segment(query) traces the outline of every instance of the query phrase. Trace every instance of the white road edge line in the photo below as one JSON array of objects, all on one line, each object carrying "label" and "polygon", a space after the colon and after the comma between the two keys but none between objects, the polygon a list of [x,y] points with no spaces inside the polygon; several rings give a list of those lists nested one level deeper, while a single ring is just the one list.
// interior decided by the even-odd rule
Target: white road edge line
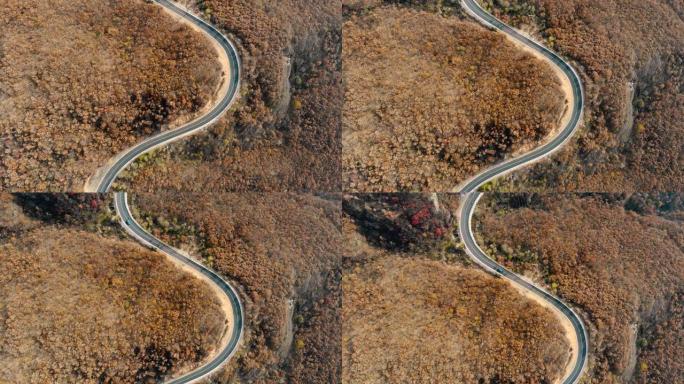
[{"label": "white road edge line", "polygon": [[[121,152],[110,161],[111,165],[105,168],[85,183],[84,191],[104,193],[108,192],[118,175],[136,159],[143,154],[181,138],[195,133],[215,123],[233,104],[239,95],[240,85],[240,59],[234,44],[216,28],[181,6],[168,0],[153,0],[157,4],[195,24],[205,35],[225,51],[228,63],[225,92],[207,113],[189,122],[171,130],[161,132]],[[233,357],[242,341],[244,330],[244,309],[236,289],[218,274],[190,257],[185,256],[181,251],[167,245],[144,230],[131,214],[126,192],[119,192],[114,195],[114,205],[121,225],[128,234],[145,246],[158,251],[170,258],[173,263],[179,262],[197,271],[206,281],[224,294],[231,306],[233,318],[228,320],[233,322],[232,326],[233,332],[216,353],[216,357],[205,364],[176,378],[167,380],[169,384],[184,384],[195,383],[205,379],[222,367]],[[209,115],[209,120],[201,121]],[[129,156],[125,162],[120,161]],[[155,241],[147,240],[145,236]],[[153,243],[158,242],[161,246]]]},{"label": "white road edge line", "polygon": [[[118,175],[139,157],[144,154],[175,141],[198,132],[216,123],[234,103],[239,96],[239,91],[241,83],[241,64],[239,55],[234,43],[223,34],[215,27],[194,14],[179,4],[173,3],[169,0],[152,0],[157,4],[165,9],[202,27],[207,28],[210,32],[198,27],[205,36],[224,49],[229,62],[231,57],[236,57],[234,69],[230,64],[225,70],[227,84],[225,94],[220,96],[215,106],[211,108],[206,114],[198,117],[191,121],[170,130],[166,130],[149,137],[141,142],[120,152],[109,161],[109,165],[102,168],[85,183],[84,192],[108,192]],[[196,124],[200,120],[210,114],[214,114],[211,119],[192,129],[185,131],[188,127]],[[217,107],[229,97],[229,102],[217,112]],[[122,164],[119,160],[131,154],[135,155]],[[168,137],[153,145],[148,144],[166,136]],[[230,85],[232,76],[236,77],[235,86]],[[212,33],[221,37],[220,41],[215,38]]]},{"label": "white road edge line", "polygon": [[[505,165],[516,160],[516,158],[494,165],[490,169],[501,167],[500,171],[487,178],[472,189],[464,190],[480,175],[488,171],[483,171],[464,182],[454,190],[461,192],[461,201],[458,212],[459,220],[459,234],[464,244],[466,252],[475,262],[488,272],[506,279],[511,283],[541,298],[559,311],[561,315],[568,316],[561,309],[567,309],[575,321],[568,317],[578,340],[578,349],[575,365],[566,377],[561,378],[562,384],[575,384],[579,382],[586,368],[589,348],[586,328],[582,320],[571,307],[564,303],[546,290],[523,276],[517,275],[516,276],[539,291],[538,292],[516,282],[496,269],[514,274],[502,266],[484,252],[477,242],[472,230],[472,218],[477,204],[483,194],[476,191],[480,186],[505,174],[554,153],[573,136],[580,124],[584,102],[584,93],[581,81],[575,69],[553,52],[532,39],[526,38],[539,49],[549,53],[565,63],[579,84],[580,110],[571,132],[551,149],[522,163],[506,169]],[[486,26],[497,30],[503,33],[507,33],[479,15],[470,5],[477,7],[480,12],[487,13],[476,1],[461,0],[462,8],[470,15]],[[498,269],[493,268],[480,258],[478,254],[488,258]],[[560,308],[554,303],[539,292],[552,297],[565,307]],[[468,246],[469,241],[474,245],[474,249]],[[474,198],[473,204],[469,204],[470,198]],[[577,330],[575,324],[579,324],[580,331]],[[463,212],[464,203],[468,205]],[[551,65],[557,65],[549,59]],[[464,223],[464,213],[467,217]],[[562,72],[568,74],[561,67]],[[565,129],[558,134],[563,134]]]},{"label": "white road edge line", "polygon": [[[212,279],[206,278],[209,284],[214,285],[216,289],[226,294],[228,301],[233,302],[229,299],[231,295],[235,297],[239,308],[233,308],[233,314],[237,314],[241,317],[239,324],[238,340],[232,343],[231,340],[227,340],[226,347],[233,345],[228,355],[224,358],[210,370],[196,377],[188,379],[183,378],[190,375],[203,368],[201,366],[176,378],[170,379],[169,383],[188,384],[197,382],[206,378],[214,373],[228,362],[233,357],[241,343],[244,331],[244,308],[238,294],[236,289],[227,281],[221,278],[219,274],[213,271],[194,259],[184,256],[182,252],[168,245],[157,239],[140,225],[132,214],[126,192],[116,192],[114,201],[115,209],[119,218],[121,225],[128,234],[147,247],[155,250],[163,254],[172,259],[179,259],[185,262],[189,262],[198,270],[205,270],[219,278],[232,292],[226,292],[224,288],[215,283]],[[175,251],[176,255],[171,254],[146,239],[140,233],[156,240],[161,244]],[[214,363],[211,359],[207,364]],[[130,222],[126,222],[126,217],[128,217]],[[221,354],[220,350],[217,354]]]}]

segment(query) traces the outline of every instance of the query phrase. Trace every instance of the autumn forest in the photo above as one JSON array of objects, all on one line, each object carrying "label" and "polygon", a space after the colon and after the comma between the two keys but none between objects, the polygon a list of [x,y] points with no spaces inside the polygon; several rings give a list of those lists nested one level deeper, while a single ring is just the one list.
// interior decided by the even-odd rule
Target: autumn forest
[{"label": "autumn forest", "polygon": [[[684,379],[684,62],[684,1],[676,0],[4,0],[0,8],[0,384],[87,383],[337,384],[440,383],[496,384],[675,384]],[[112,183],[100,188],[99,179],[109,171]]]}]

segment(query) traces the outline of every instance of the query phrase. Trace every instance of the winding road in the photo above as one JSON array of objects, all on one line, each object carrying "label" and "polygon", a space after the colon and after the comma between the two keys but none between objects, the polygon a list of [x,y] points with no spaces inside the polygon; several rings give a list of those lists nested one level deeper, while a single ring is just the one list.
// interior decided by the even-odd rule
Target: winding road
[{"label": "winding road", "polygon": [[[153,0],[168,11],[181,17],[217,44],[227,59],[227,67],[224,72],[229,74],[228,84],[223,84],[219,100],[207,113],[196,119],[175,129],[162,132],[143,141],[119,154],[114,162],[99,173],[89,184],[96,185],[95,192],[102,193],[108,192],[119,174],[138,157],[155,148],[169,143],[180,138],[194,133],[211,125],[226,112],[237,98],[240,85],[240,60],[236,49],[229,39],[214,27],[188,11],[168,0]],[[215,288],[219,294],[225,296],[218,299],[230,308],[231,315],[230,324],[230,333],[222,337],[222,344],[212,358],[203,365],[179,377],[167,381],[168,384],[183,384],[194,383],[211,375],[234,355],[243,336],[244,316],[243,308],[236,290],[216,273],[174,248],[164,243],[147,232],[136,222],[129,207],[126,192],[117,192],[114,197],[115,207],[122,226],[127,232],[141,243],[161,252],[182,268],[188,268],[188,271],[205,280]],[[90,189],[86,184],[86,192]]]},{"label": "winding road", "polygon": [[[223,52],[227,58],[229,67],[226,72],[230,74],[227,87],[224,87],[224,91],[219,100],[210,111],[195,120],[174,129],[162,132],[143,141],[117,155],[114,162],[101,171],[98,176],[94,176],[95,180],[90,180],[89,184],[96,185],[95,191],[101,193],[108,192],[115,180],[122,171],[137,158],[145,153],[203,129],[213,124],[226,112],[237,98],[240,85],[240,62],[237,50],[230,40],[214,27],[198,17],[168,0],[153,0],[169,11],[181,17],[205,34],[209,38],[213,40]],[[86,185],[85,190],[89,191],[90,187]]]},{"label": "winding road", "polygon": [[212,271],[200,263],[188,257],[154,237],[139,225],[131,213],[126,193],[118,192],[115,196],[115,205],[116,211],[120,218],[121,224],[128,233],[140,242],[165,254],[175,262],[180,263],[182,267],[187,267],[212,284],[227,296],[232,312],[231,327],[232,331],[230,335],[226,335],[224,345],[207,363],[177,378],[169,380],[166,384],[182,384],[193,383],[205,378],[219,368],[233,356],[241,340],[243,332],[243,308],[236,290],[216,273]]},{"label": "winding road", "polygon": [[468,13],[486,26],[500,31],[542,55],[561,70],[570,82],[572,94],[570,117],[566,124],[558,134],[545,144],[520,156],[505,161],[485,170],[463,183],[461,187],[456,189],[462,196],[459,218],[459,234],[465,246],[465,250],[472,259],[487,271],[508,280],[513,284],[541,298],[569,320],[576,338],[576,346],[572,366],[561,380],[562,384],[573,384],[578,383],[586,365],[588,356],[588,338],[586,329],[580,317],[568,306],[560,300],[532,282],[508,270],[494,261],[478,245],[472,230],[472,216],[482,195],[477,189],[482,185],[517,168],[531,163],[547,156],[562,146],[578,129],[583,110],[584,101],[582,85],[579,77],[573,68],[556,54],[502,22],[487,12],[474,0],[461,0],[461,4]]},{"label": "winding road", "polygon": [[[579,77],[572,67],[554,53],[503,23],[485,11],[473,0],[460,0],[464,9],[483,24],[500,31],[541,54],[562,71],[569,80],[572,88],[572,98],[570,117],[567,123],[557,135],[545,144],[523,155],[507,160],[488,169],[468,180],[456,189],[463,196],[460,210],[459,231],[467,253],[486,270],[505,279],[539,297],[553,307],[569,320],[576,336],[577,347],[571,368],[562,380],[563,384],[577,384],[586,365],[588,353],[588,336],[582,321],[571,308],[539,286],[509,271],[487,256],[477,244],[472,229],[472,215],[482,195],[478,190],[480,186],[506,173],[547,156],[563,145],[574,133],[579,125],[583,108],[583,91]],[[177,128],[160,133],[119,154],[113,162],[103,170],[93,183],[97,192],[108,192],[118,175],[139,156],[153,149],[203,129],[215,122],[232,105],[238,94],[240,83],[240,60],[234,45],[214,27],[168,0],[153,0],[159,4],[197,27],[221,47],[228,59],[230,78],[224,93],[211,110],[199,118]],[[242,305],[235,289],[217,274],[196,261],[160,241],[143,229],[136,221],[131,213],[125,193],[116,193],[115,198],[115,208],[125,230],[140,242],[165,254],[175,262],[191,269],[217,288],[225,295],[232,309],[232,332],[224,338],[224,344],[211,360],[202,366],[168,382],[174,384],[194,383],[213,373],[233,356],[242,338],[244,318]]]}]

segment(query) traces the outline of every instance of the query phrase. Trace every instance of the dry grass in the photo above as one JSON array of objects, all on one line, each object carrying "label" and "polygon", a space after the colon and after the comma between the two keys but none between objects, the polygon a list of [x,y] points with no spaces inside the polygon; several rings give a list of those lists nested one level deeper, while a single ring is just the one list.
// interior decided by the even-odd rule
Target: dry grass
[{"label": "dry grass", "polygon": [[397,254],[377,259],[364,265],[353,266],[343,277],[343,381],[351,383],[375,383],[398,382],[426,383],[443,382],[551,382],[560,376],[569,357],[569,346],[553,314],[521,296],[509,285],[482,272],[432,261],[401,258]]}]

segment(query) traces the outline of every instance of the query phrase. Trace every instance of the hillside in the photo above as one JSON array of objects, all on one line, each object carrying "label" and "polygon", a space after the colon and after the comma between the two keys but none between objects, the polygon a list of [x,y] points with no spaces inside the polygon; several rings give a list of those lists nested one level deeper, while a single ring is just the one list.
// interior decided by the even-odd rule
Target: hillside
[{"label": "hillside", "polygon": [[[40,214],[34,209],[29,212],[23,207],[37,201],[29,196],[0,195],[0,202],[0,290],[0,382],[15,383],[145,383],[158,380],[196,367],[211,354],[226,325],[225,315],[212,291],[203,283],[180,271],[160,254],[148,250],[129,240],[122,240],[113,235],[103,236],[74,221],[68,223],[53,215]],[[91,210],[98,203],[71,210],[71,217],[81,211]],[[99,201],[90,195],[80,195],[90,202]]]},{"label": "hillside", "polygon": [[507,188],[517,190],[534,188],[573,191],[621,192],[626,191],[680,191],[684,189],[684,114],[683,93],[684,85],[684,22],[682,1],[660,0],[612,0],[599,2],[587,0],[486,0],[499,17],[532,34],[572,61],[580,73],[586,92],[585,125],[574,142],[553,157],[552,161],[542,163],[525,172],[516,173]]},{"label": "hillside", "polygon": [[0,90],[0,191],[80,191],[88,177],[116,153],[182,118],[197,112],[209,102],[220,80],[220,70],[215,52],[203,36],[171,17],[157,5],[147,4],[142,0],[128,0],[111,2],[29,0],[25,1],[7,0],[0,4]]},{"label": "hillside", "polygon": [[266,2],[247,0],[226,1],[220,0],[196,1],[196,11],[227,34],[237,44],[242,64],[241,98],[231,111],[207,132],[168,146],[133,167],[120,182],[130,190],[150,192],[161,189],[199,192],[210,191],[336,191],[340,189],[340,126],[343,97],[340,69],[341,65],[340,0],[287,0]]},{"label": "hillside", "polygon": [[204,194],[180,193],[134,194],[132,206],[141,223],[160,239],[184,250],[234,283],[244,305],[245,329],[242,346],[237,355],[218,376],[224,381],[239,380],[255,383],[271,383],[284,380],[289,383],[309,383],[314,382],[339,383],[339,288],[340,260],[339,203],[337,199],[284,193]]},{"label": "hillside", "polygon": [[566,104],[559,79],[550,66],[514,45],[501,34],[490,31],[455,15],[447,16],[427,11],[395,6],[383,6],[350,13],[344,23],[343,70],[346,88],[343,115],[343,180],[345,190],[362,192],[395,191],[450,191],[462,181],[513,153],[538,144],[560,125],[559,120]]},{"label": "hillside", "polygon": [[[399,382],[425,383],[444,382],[484,383],[550,383],[561,376],[570,356],[570,346],[554,314],[523,296],[504,280],[498,279],[472,266],[446,238],[453,229],[450,210],[457,207],[455,196],[439,195],[440,211],[436,210],[426,195],[414,194],[362,195],[344,202],[345,259],[342,282],[342,379],[349,383],[376,383]],[[445,237],[432,237],[435,228],[444,228]],[[407,242],[391,241],[398,238]]]},{"label": "hillside", "polygon": [[487,196],[475,222],[486,251],[504,265],[528,276],[546,286],[579,311],[589,329],[591,350],[587,383],[656,383],[675,382],[684,375],[684,366],[675,358],[684,347],[681,337],[682,312],[680,302],[684,283],[684,233],[682,196],[677,194],[641,195],[628,196],[615,194],[563,195],[502,194]]}]

